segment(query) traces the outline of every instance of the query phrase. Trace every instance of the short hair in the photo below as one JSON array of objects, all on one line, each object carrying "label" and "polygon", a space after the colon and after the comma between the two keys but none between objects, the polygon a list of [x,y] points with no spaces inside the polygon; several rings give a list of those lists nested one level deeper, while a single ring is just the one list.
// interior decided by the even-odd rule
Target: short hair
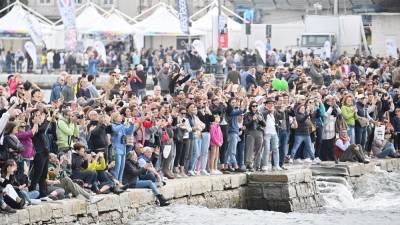
[{"label": "short hair", "polygon": [[78,151],[82,148],[85,148],[85,146],[81,143],[76,143],[73,145],[73,149],[76,151]]},{"label": "short hair", "polygon": [[90,82],[95,79],[94,75],[89,75],[87,78],[89,82]]}]

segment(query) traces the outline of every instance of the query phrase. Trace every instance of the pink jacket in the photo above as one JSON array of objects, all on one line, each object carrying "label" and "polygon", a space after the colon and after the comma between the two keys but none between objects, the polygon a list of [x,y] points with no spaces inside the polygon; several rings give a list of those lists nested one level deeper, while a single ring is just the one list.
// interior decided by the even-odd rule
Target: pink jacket
[{"label": "pink jacket", "polygon": [[34,157],[35,153],[35,151],[33,147],[32,139],[33,135],[31,130],[26,130],[28,131],[19,131],[16,135],[19,140],[24,147],[24,151],[20,154],[25,158],[29,158]]},{"label": "pink jacket", "polygon": [[219,124],[217,123],[212,123],[210,126],[210,145],[213,146],[222,146],[223,142],[223,136],[222,131]]}]

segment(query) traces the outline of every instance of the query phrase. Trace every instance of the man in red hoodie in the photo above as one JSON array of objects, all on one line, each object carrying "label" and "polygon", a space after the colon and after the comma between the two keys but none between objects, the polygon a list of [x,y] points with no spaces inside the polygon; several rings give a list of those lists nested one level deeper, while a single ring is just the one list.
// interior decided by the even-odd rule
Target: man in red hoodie
[{"label": "man in red hoodie", "polygon": [[336,162],[340,161],[343,162],[349,161],[352,162],[356,162],[369,163],[369,161],[365,159],[365,157],[361,146],[360,145],[350,144],[350,138],[346,130],[342,130],[339,134],[339,138],[336,141],[334,146]]}]

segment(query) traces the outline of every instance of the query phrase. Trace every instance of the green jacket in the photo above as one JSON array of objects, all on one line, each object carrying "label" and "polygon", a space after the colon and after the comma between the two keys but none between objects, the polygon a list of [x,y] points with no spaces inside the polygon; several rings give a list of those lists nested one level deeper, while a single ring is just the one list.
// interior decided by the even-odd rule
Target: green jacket
[{"label": "green jacket", "polygon": [[79,127],[77,124],[71,123],[65,120],[66,119],[62,117],[58,120],[57,125],[56,133],[57,135],[57,144],[59,148],[67,148],[72,147],[72,136],[77,137],[79,137]]},{"label": "green jacket", "polygon": [[74,100],[75,98],[75,93],[74,86],[66,86],[68,85],[64,86],[62,90],[62,94],[64,98],[64,102],[69,102]]},{"label": "green jacket", "polygon": [[352,106],[343,105],[341,108],[341,114],[347,125],[354,126],[355,124],[356,116],[356,112],[353,111]]}]

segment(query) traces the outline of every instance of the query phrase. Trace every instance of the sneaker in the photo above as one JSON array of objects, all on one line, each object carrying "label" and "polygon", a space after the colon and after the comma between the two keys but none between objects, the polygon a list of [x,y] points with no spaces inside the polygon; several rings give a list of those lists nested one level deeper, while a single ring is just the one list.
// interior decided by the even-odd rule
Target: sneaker
[{"label": "sneaker", "polygon": [[293,159],[289,159],[288,163],[289,161],[289,164],[293,164]]},{"label": "sneaker", "polygon": [[313,163],[321,163],[321,161],[317,156],[313,161]]},{"label": "sneaker", "polygon": [[47,197],[43,197],[39,199],[43,202],[48,202],[53,201],[51,198]]},{"label": "sneaker", "polygon": [[210,175],[206,170],[202,170],[201,173],[202,176],[209,176]]},{"label": "sneaker", "polygon": [[103,200],[103,198],[95,198],[92,196],[91,195],[89,199],[87,199],[87,202],[90,204],[95,204]]},{"label": "sneaker", "polygon": [[278,167],[274,167],[273,166],[272,171],[282,171],[283,169],[281,167],[277,166]]},{"label": "sneaker", "polygon": [[295,164],[303,164],[303,160],[299,159],[296,159],[295,162]]},{"label": "sneaker", "polygon": [[219,170],[215,170],[216,175],[222,175],[223,173]]},{"label": "sneaker", "polygon": [[266,172],[264,171],[268,171],[268,167],[266,166],[262,166],[261,171]]},{"label": "sneaker", "polygon": [[37,199],[31,199],[30,201],[31,205],[37,205],[41,204],[41,200]]},{"label": "sneaker", "polygon": [[311,159],[307,158],[304,160],[304,163],[312,163],[313,161]]},{"label": "sneaker", "polygon": [[194,171],[188,171],[188,175],[191,176],[195,176],[196,174],[195,175]]}]

